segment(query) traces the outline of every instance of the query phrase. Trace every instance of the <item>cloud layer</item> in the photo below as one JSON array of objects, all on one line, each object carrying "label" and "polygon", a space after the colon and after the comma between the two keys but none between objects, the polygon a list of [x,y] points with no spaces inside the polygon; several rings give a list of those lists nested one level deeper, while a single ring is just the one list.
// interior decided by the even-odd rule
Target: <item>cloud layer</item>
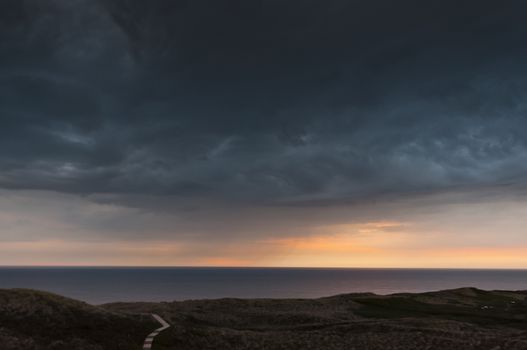
[{"label": "cloud layer", "polygon": [[487,256],[495,267],[526,266],[524,230],[527,169],[527,91],[525,1],[506,2],[465,0],[428,1],[260,0],[47,0],[4,0],[0,2],[0,237],[4,249],[0,264],[187,264],[365,266],[445,266],[466,256],[466,266],[485,266]]},{"label": "cloud layer", "polygon": [[287,1],[141,1],[137,0],[65,1],[2,1],[0,41],[0,187],[12,189],[36,189],[85,194],[96,193],[176,196],[256,202],[300,202],[324,199],[360,198],[386,193],[399,193],[465,186],[524,182],[526,169],[525,64],[527,54],[522,41],[527,29],[520,15],[527,7],[520,0],[501,4],[490,1],[444,1],[433,4],[416,1]]}]

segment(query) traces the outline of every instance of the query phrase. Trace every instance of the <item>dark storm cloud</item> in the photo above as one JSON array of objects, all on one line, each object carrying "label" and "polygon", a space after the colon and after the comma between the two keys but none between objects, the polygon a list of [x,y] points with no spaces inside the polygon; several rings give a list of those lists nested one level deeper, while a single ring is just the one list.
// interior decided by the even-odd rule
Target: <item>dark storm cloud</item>
[{"label": "dark storm cloud", "polygon": [[330,200],[465,186],[524,182],[527,169],[525,37],[527,29],[522,17],[527,7],[522,1],[435,1],[253,1],[69,0],[38,1],[4,0],[0,5],[0,183],[3,188],[56,190],[60,192],[195,196],[212,199],[241,199],[253,201],[291,201]]}]

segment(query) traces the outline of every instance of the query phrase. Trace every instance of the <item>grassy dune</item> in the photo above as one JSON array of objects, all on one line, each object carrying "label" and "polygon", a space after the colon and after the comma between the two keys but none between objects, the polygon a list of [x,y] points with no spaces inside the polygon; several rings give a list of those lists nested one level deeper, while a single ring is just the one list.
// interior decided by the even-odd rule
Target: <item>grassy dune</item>
[{"label": "grassy dune", "polygon": [[49,293],[30,290],[12,289],[10,290],[0,290],[0,349],[5,350],[37,349],[48,350],[91,350],[114,349],[130,350],[141,349],[140,345],[151,329],[156,328],[157,324],[148,317],[127,315],[122,313],[117,313],[74,300]]},{"label": "grassy dune", "polygon": [[200,300],[157,304],[141,303],[112,304],[106,306],[110,310],[143,312],[154,310],[172,323],[173,327],[159,336],[154,350],[197,349],[267,349],[271,350],[304,349],[334,349],[381,350],[394,349],[409,350],[414,349],[469,350],[473,349],[488,350],[527,350],[527,293],[517,292],[484,291],[473,288],[463,288],[454,290],[416,294],[399,294],[381,296],[369,293],[351,294],[308,300],[293,299],[283,300],[269,299],[247,300],[234,299]]},{"label": "grassy dune", "polygon": [[398,294],[382,296],[369,293],[341,295],[317,299],[227,299],[156,303],[114,303],[97,307],[48,293],[23,290],[0,290],[0,348],[4,350],[17,349],[94,349],[139,349],[146,334],[159,326],[143,314],[156,312],[173,325],[155,339],[153,350],[259,349],[280,350],[306,349],[387,350],[391,349],[500,350],[527,350],[527,292],[485,291],[471,288],[415,294]]}]

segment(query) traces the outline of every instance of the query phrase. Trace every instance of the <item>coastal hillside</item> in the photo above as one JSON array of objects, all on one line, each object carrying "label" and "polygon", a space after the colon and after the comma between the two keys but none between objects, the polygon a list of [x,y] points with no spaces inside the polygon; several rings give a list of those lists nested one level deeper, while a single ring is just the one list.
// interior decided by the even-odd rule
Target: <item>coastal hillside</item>
[{"label": "coastal hillside", "polygon": [[437,292],[414,294],[398,294],[383,296],[369,293],[341,295],[317,299],[265,299],[245,300],[239,299],[197,300],[167,303],[118,303],[104,306],[109,310],[121,312],[155,312],[170,322],[173,326],[159,335],[154,344],[153,350],[213,350],[293,350],[297,349],[388,350],[527,350],[527,292],[484,291],[473,288],[462,288]]},{"label": "coastal hillside", "polygon": [[334,350],[523,350],[527,349],[527,292],[487,291],[471,288],[462,288],[428,293],[380,295],[369,293],[348,294],[316,299],[234,299],[196,300],[156,303],[117,303],[95,306],[49,293],[29,290],[0,290],[0,350],[140,350],[146,336],[160,326],[147,314],[156,313],[170,323],[171,327],[162,332],[155,338],[152,350],[295,350],[299,349]]},{"label": "coastal hillside", "polygon": [[133,316],[113,312],[81,302],[49,293],[39,291],[19,289],[0,290],[0,350],[103,350],[107,349],[130,350],[140,349],[145,336],[158,325],[150,317],[137,315]]}]

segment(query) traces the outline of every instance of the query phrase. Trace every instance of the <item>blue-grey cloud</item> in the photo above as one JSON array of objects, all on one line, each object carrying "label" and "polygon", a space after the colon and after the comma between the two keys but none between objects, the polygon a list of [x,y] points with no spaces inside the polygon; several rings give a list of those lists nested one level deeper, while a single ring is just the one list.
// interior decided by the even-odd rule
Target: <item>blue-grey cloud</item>
[{"label": "blue-grey cloud", "polygon": [[83,0],[67,1],[5,0],[0,6],[0,186],[9,189],[32,189],[85,194],[97,193],[285,203],[340,201],[389,194],[443,190],[461,187],[524,183],[527,172],[525,81],[527,53],[523,44],[527,29],[522,17],[527,5],[518,0],[503,4],[492,1],[362,1],[197,1]]}]

